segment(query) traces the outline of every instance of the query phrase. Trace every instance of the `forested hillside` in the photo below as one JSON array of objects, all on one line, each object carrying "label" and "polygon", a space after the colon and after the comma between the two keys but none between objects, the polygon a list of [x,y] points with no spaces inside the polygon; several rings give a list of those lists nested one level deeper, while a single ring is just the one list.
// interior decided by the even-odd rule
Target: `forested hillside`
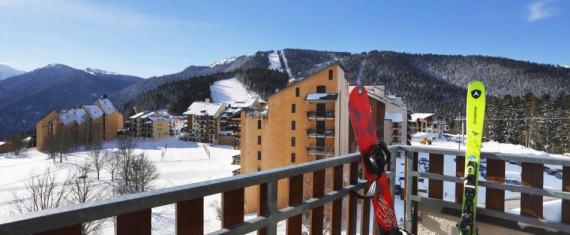
[{"label": "forested hillside", "polygon": [[135,99],[129,101],[123,104],[119,109],[126,117],[131,116],[135,114],[134,107],[139,111],[148,110],[167,109],[171,114],[180,115],[195,101],[203,101],[207,98],[211,98],[210,87],[216,81],[227,79],[234,77],[244,84],[250,90],[264,97],[274,94],[276,89],[284,88],[287,85],[288,77],[286,73],[273,70],[254,68],[244,70],[201,76],[162,85],[155,89],[140,95]]},{"label": "forested hillside", "polygon": [[520,96],[505,95],[500,98],[492,98],[487,100],[487,104],[485,122],[485,131],[484,135],[494,140],[504,143],[520,144],[535,149],[545,151],[551,153],[564,153],[570,151],[570,94],[560,94],[554,97],[546,94],[538,97],[530,93]]},{"label": "forested hillside", "polygon": [[265,69],[269,66],[268,55],[269,52],[258,52],[254,54],[246,56],[241,56],[233,60],[229,60],[225,63],[217,63],[211,66],[190,66],[178,73],[149,78],[125,88],[109,96],[118,106],[130,100],[134,99],[138,96],[154,89],[161,85],[177,81],[203,76],[219,73],[223,73],[240,70],[255,68],[261,68]]},{"label": "forested hillside", "polygon": [[360,84],[366,85],[385,84],[389,94],[402,96],[409,109],[414,112],[435,112],[443,115],[451,119],[462,114],[464,110],[466,86],[472,80],[480,80],[484,82],[488,91],[488,95],[499,97],[508,94],[520,96],[530,92],[538,96],[545,94],[555,96],[562,92],[570,90],[570,69],[565,67],[528,62],[496,57],[478,56],[415,54],[386,51],[373,51],[354,54],[349,53],[293,49],[284,49],[283,52],[293,73],[302,78],[309,76],[310,72],[336,60],[341,61],[346,70],[345,75],[351,85]]}]

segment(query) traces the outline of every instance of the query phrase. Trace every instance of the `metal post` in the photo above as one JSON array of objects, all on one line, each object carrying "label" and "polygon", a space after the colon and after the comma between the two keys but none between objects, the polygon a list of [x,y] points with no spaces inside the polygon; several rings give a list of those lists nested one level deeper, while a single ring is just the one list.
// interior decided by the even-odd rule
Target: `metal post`
[{"label": "metal post", "polygon": [[406,171],[406,178],[405,189],[406,193],[405,202],[405,228],[409,231],[413,230],[412,229],[412,205],[413,179],[412,175],[413,167],[413,152],[411,151],[407,151]]},{"label": "metal post", "polygon": [[[277,215],[277,191],[278,185],[277,181],[271,181],[267,183],[267,189],[266,214],[265,216],[269,218],[274,216]],[[266,234],[269,235],[276,235],[277,233],[277,224],[273,223],[271,225],[267,226],[266,230]]]}]

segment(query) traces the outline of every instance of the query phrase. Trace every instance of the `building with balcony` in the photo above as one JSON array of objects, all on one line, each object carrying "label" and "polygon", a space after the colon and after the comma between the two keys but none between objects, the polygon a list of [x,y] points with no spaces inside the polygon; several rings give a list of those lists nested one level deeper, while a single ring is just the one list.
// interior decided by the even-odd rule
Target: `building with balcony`
[{"label": "building with balcony", "polygon": [[47,141],[54,136],[60,131],[65,131],[65,135],[70,135],[75,144],[82,144],[100,141],[107,141],[114,140],[117,136],[118,130],[123,129],[123,116],[117,109],[107,96],[105,95],[97,99],[90,105],[82,105],[79,107],[61,110],[59,113],[54,110],[41,119],[36,125],[37,150],[41,151],[47,149]]},{"label": "building with balcony", "polygon": [[442,134],[444,130],[445,131],[449,131],[449,126],[446,125],[447,123],[444,116],[439,115],[434,113],[414,113],[411,116],[410,124],[411,122],[411,130],[415,132],[436,133]]},{"label": "building with balcony", "polygon": [[127,127],[127,135],[132,137],[139,138],[155,140],[163,138],[170,136],[170,120],[159,113],[150,111],[145,111],[136,114],[130,117],[128,121],[125,122],[125,126]]},{"label": "building with balcony", "polygon": [[189,141],[193,141],[197,142],[219,144],[220,117],[226,109],[226,105],[222,103],[210,103],[208,99],[206,102],[193,102],[186,112],[182,113],[187,116],[187,127],[185,130],[184,138]]},{"label": "building with balcony", "polygon": [[[290,83],[287,87],[267,98],[265,102],[259,102],[244,110],[241,114],[241,174],[245,174],[265,170],[323,159],[329,157],[348,153],[348,119],[348,81],[344,76],[344,70],[339,63],[335,63],[296,83]],[[257,211],[257,205],[259,201],[257,186],[245,189],[246,213]],[[288,204],[287,195],[281,193],[278,198],[279,208]],[[286,190],[286,182],[279,182],[279,190]]]},{"label": "building with balcony", "polygon": [[[384,141],[387,145],[400,144],[406,144],[409,139],[408,133],[407,110],[403,102],[402,97],[393,95],[387,95],[385,85],[374,85],[372,86],[365,86],[368,93],[372,116],[375,121],[378,141]],[[351,86],[350,88],[351,92],[354,86]],[[355,141],[351,138],[351,143]],[[353,132],[351,125],[351,133]]]}]

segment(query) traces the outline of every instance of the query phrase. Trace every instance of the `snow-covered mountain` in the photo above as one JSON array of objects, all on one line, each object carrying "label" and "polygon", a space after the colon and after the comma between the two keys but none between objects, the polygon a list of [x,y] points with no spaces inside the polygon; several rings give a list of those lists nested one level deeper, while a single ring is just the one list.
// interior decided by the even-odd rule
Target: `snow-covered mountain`
[{"label": "snow-covered mountain", "polygon": [[36,69],[30,72],[11,77],[0,81],[0,137],[4,137],[14,132],[20,132],[32,129],[37,122],[44,116],[53,110],[59,111],[64,108],[68,108],[78,106],[84,104],[90,104],[98,97],[104,94],[110,94],[143,80],[139,77],[123,75],[119,75],[101,70],[89,70],[90,72],[73,68],[62,64],[50,64],[44,67]]},{"label": "snow-covered mountain", "polygon": [[214,66],[221,65],[230,64],[236,60],[237,60],[237,57],[230,57],[225,59],[219,60],[215,62],[208,66],[211,68],[216,67]]},{"label": "snow-covered mountain", "polygon": [[85,68],[84,71],[93,75],[99,75],[97,74],[108,75],[120,75],[114,72],[111,72],[94,68]]},{"label": "snow-covered mountain", "polygon": [[17,70],[10,67],[6,65],[2,64],[0,64],[0,80],[2,80],[7,78],[25,73],[24,71]]}]

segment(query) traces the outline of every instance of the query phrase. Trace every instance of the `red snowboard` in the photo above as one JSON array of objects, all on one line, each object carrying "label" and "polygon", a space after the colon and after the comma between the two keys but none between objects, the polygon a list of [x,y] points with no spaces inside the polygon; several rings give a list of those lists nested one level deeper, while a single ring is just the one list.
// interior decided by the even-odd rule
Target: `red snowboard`
[{"label": "red snowboard", "polygon": [[384,171],[379,178],[373,169],[367,169],[366,159],[373,145],[379,144],[376,133],[376,126],[371,114],[370,106],[367,92],[364,86],[357,86],[352,91],[349,97],[349,102],[348,102],[350,118],[356,137],[357,142],[361,153],[362,164],[369,186],[378,178],[378,182],[375,184],[377,188],[376,193],[372,199],[374,209],[374,213],[381,235],[387,234],[393,228],[398,226],[396,216],[394,210],[394,204],[392,200],[388,182]]}]

